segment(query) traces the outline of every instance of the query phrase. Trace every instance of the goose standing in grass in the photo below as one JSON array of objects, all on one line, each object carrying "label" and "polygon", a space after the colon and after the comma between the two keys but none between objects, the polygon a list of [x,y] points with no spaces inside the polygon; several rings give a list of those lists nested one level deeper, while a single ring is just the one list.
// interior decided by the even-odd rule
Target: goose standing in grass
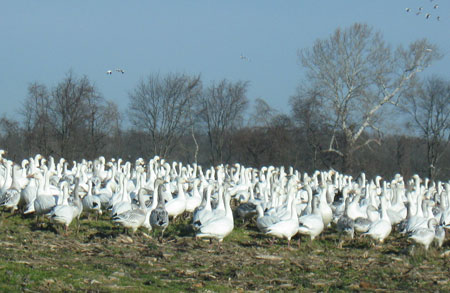
[{"label": "goose standing in grass", "polygon": [[38,188],[35,200],[34,201],[34,207],[35,213],[37,217],[49,213],[53,208],[53,207],[57,205],[59,197],[53,195],[45,186],[48,185],[48,177],[49,175],[46,166],[42,166],[44,167],[44,176],[39,172],[33,174],[30,176],[37,178],[38,182]]},{"label": "goose standing in grass", "polygon": [[113,217],[112,221],[117,224],[119,224],[125,228],[128,233],[128,229],[132,229],[133,235],[139,227],[143,225],[146,219],[147,211],[145,204],[145,200],[143,195],[144,189],[140,189],[138,193],[139,207],[134,209],[130,209]]},{"label": "goose standing in grass", "polygon": [[323,184],[321,188],[320,197],[319,207],[322,218],[323,224],[324,222],[324,227],[327,227],[331,222],[333,217],[333,213],[331,207],[328,205],[327,200],[327,189],[328,189],[326,184]]},{"label": "goose standing in grass", "polygon": [[24,206],[24,210],[23,212],[26,216],[26,214],[30,214],[34,212],[34,202],[36,198],[38,187],[37,179],[35,178],[30,174],[29,176],[28,174],[29,180],[27,185],[21,192],[21,202],[22,200]]},{"label": "goose standing in grass", "polygon": [[83,198],[82,200],[83,208],[87,213],[88,211],[88,219],[89,217],[89,213],[91,212],[95,212],[97,216],[97,220],[100,215],[102,215],[101,205],[101,201],[100,197],[96,195],[94,196],[92,193],[92,181],[88,179],[88,189],[87,193]]},{"label": "goose standing in grass", "polygon": [[194,211],[193,216],[192,224],[194,230],[198,230],[201,226],[204,221],[208,218],[210,213],[212,212],[211,201],[211,194],[213,189],[213,185],[212,184],[208,184],[206,188],[204,189],[203,194],[202,204]]},{"label": "goose standing in grass", "polygon": [[127,190],[127,184],[128,180],[124,174],[121,174],[120,179],[121,177],[121,188],[119,192],[114,195],[111,199],[112,204],[111,213],[111,217],[115,217],[120,214],[130,210],[132,209],[131,199],[130,195]]},{"label": "goose standing in grass", "polygon": [[279,221],[272,225],[268,226],[266,234],[279,238],[286,238],[288,241],[288,248],[290,248],[290,242],[292,237],[296,235],[299,231],[299,221],[295,204],[294,203],[294,199],[292,199],[290,206],[290,211],[291,213],[289,219]]},{"label": "goose standing in grass", "polygon": [[213,238],[217,239],[221,243],[225,237],[230,234],[234,227],[234,223],[233,214],[230,204],[231,196],[228,190],[230,185],[226,184],[224,197],[225,209],[225,215],[217,215],[211,218],[200,226],[199,230],[196,234],[196,237],[201,238],[207,238],[211,239]]},{"label": "goose standing in grass", "polygon": [[385,238],[387,238],[391,232],[392,228],[390,220],[387,214],[385,204],[386,206],[385,200],[387,199],[382,198],[381,201],[381,215],[382,213],[380,220],[376,221],[377,222],[372,223],[368,231],[362,235],[367,235],[383,244]]},{"label": "goose standing in grass", "polygon": [[185,184],[185,180],[181,177],[177,177],[176,181],[177,183],[178,192],[178,196],[167,202],[166,201],[165,207],[171,218],[172,216],[173,220],[175,220],[177,216],[181,215],[186,209],[186,198],[185,193],[183,187],[184,182]]},{"label": "goose standing in grass", "polygon": [[152,228],[155,229],[161,229],[161,240],[162,240],[164,232],[167,227],[169,223],[169,215],[165,207],[165,203],[164,198],[160,196],[162,187],[163,180],[159,178],[155,180],[155,187],[154,198],[153,200],[158,202],[157,206],[151,212],[149,221]]},{"label": "goose standing in grass", "polygon": [[369,205],[367,208],[367,217],[359,217],[354,220],[354,228],[356,232],[360,233],[364,233],[368,231],[369,230],[372,223],[379,220],[380,218],[378,211],[373,205]]},{"label": "goose standing in grass", "polygon": [[247,201],[242,203],[236,208],[236,212],[239,217],[244,221],[245,221],[245,219],[251,218],[255,215],[257,214],[257,205],[261,204],[263,202],[260,200],[256,200],[254,197],[254,193],[253,188],[251,185],[249,188],[250,197]]},{"label": "goose standing in grass", "polygon": [[186,208],[185,210],[190,213],[193,213],[196,208],[199,207],[202,201],[202,198],[200,194],[198,189],[201,182],[201,180],[197,178],[195,179],[194,179],[192,191],[192,195],[188,196],[186,196]]},{"label": "goose standing in grass", "polygon": [[14,211],[18,209],[18,206],[20,199],[21,190],[19,186],[19,182],[18,182],[16,166],[12,162],[12,182],[9,188],[5,190],[5,192],[4,193],[0,195],[0,207],[2,206],[8,209],[13,213],[14,213]]},{"label": "goose standing in grass", "polygon": [[309,235],[312,241],[323,231],[325,226],[322,217],[322,213],[320,209],[320,197],[314,196],[312,200],[312,213],[308,215],[305,215],[299,218],[298,219],[298,232],[303,235]]},{"label": "goose standing in grass", "polygon": [[78,177],[75,180],[74,199],[70,205],[68,202],[69,193],[68,188],[68,182],[62,182],[63,198],[63,204],[57,205],[50,211],[48,215],[51,221],[58,224],[63,225],[66,233],[67,233],[68,228],[71,223],[73,219],[77,219],[77,232],[78,234],[80,224],[79,223],[79,218],[83,209],[83,205],[79,196],[79,183],[80,181]]},{"label": "goose standing in grass", "polygon": [[426,228],[420,228],[415,230],[410,233],[409,238],[413,240],[415,242],[420,244],[424,246],[425,250],[429,250],[428,249],[430,245],[433,241],[435,237],[436,226],[439,224],[435,218],[430,218],[427,223],[428,227]]},{"label": "goose standing in grass", "polygon": [[262,207],[260,204],[256,206],[257,213],[257,217],[256,224],[258,228],[261,232],[266,233],[268,228],[281,220],[277,217],[269,214],[265,215]]},{"label": "goose standing in grass", "polygon": [[2,159],[4,169],[5,169],[2,183],[0,187],[0,196],[2,196],[11,185],[12,183],[12,174],[11,176],[12,170],[12,162],[8,160]]},{"label": "goose standing in grass", "polygon": [[342,249],[343,240],[341,240],[343,234],[351,235],[350,236],[352,240],[354,237],[355,224],[353,220],[348,216],[348,207],[350,202],[350,198],[348,197],[345,202],[345,209],[344,213],[339,219],[337,222],[337,229],[339,233],[339,238],[340,238],[338,247]]}]

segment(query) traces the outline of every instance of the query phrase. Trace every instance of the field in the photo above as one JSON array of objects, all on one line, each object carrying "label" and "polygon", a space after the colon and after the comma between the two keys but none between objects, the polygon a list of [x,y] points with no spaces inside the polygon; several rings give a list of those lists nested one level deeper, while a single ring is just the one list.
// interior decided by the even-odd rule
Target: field
[{"label": "field", "polygon": [[290,291],[294,290],[315,291],[380,290],[393,291],[450,291],[450,240],[446,240],[442,249],[431,248],[427,253],[422,248],[413,246],[408,240],[393,232],[384,245],[374,246],[370,239],[360,238],[345,242],[342,249],[337,248],[337,237],[333,227],[327,229],[320,237],[312,242],[303,237],[298,248],[298,236],[293,240],[291,249],[287,248],[286,240],[278,240],[273,244],[250,223],[245,228],[240,220],[235,220],[235,229],[224,241],[220,247],[214,242],[195,240],[187,219],[170,225],[161,243],[155,235],[139,230],[135,235],[127,236],[122,229],[111,224],[108,217],[104,216],[97,221],[83,218],[78,235],[74,222],[67,236],[58,233],[51,224],[37,224],[34,217],[25,218],[20,215],[2,214],[0,226],[0,291],[20,291],[31,292],[54,291],[192,291],[196,292],[257,291]]}]

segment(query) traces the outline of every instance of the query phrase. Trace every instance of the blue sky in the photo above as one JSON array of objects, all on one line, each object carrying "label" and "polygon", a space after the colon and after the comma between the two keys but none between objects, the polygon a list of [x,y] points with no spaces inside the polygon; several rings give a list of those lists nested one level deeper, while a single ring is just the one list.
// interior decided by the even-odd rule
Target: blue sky
[{"label": "blue sky", "polygon": [[[356,22],[367,23],[382,33],[387,43],[393,46],[402,45],[406,46],[415,39],[426,38],[439,46],[443,53],[450,53],[450,40],[448,30],[450,23],[450,1],[422,0],[312,0],[308,1],[300,0],[236,0],[218,1],[208,0],[144,1],[86,0],[74,1],[17,0],[0,2],[0,115],[16,118],[16,113],[27,94],[27,85],[32,82],[40,82],[52,87],[62,80],[69,69],[79,76],[85,75],[94,83],[105,98],[115,101],[123,112],[128,105],[128,95],[141,79],[150,74],[176,72],[201,75],[205,85],[225,78],[232,81],[243,80],[251,82],[248,92],[249,99],[263,98],[274,108],[285,113],[289,112],[289,97],[293,95],[304,73],[298,62],[297,49],[311,47],[315,39],[328,37],[337,27],[346,27]],[[437,74],[450,80],[450,59],[448,55],[427,70],[426,74]],[[106,69],[123,68],[127,73],[106,75]],[[418,8],[423,6],[423,13],[418,16],[414,15]],[[247,62],[240,59],[242,53],[252,60]],[[429,11],[432,15],[427,21],[424,16]],[[439,9],[432,9],[435,3],[439,4]],[[405,7],[410,7],[412,12],[405,12]],[[434,19],[439,13],[441,21]]]}]

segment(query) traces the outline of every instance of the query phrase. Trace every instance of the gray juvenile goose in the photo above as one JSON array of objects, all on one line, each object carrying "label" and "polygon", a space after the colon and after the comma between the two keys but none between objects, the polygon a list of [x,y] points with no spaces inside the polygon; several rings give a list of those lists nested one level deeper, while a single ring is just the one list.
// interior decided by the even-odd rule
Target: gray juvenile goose
[{"label": "gray juvenile goose", "polygon": [[163,234],[169,223],[169,215],[165,207],[164,197],[161,195],[163,186],[162,184],[164,181],[160,178],[159,178],[155,180],[156,193],[155,191],[154,196],[157,197],[152,200],[157,200],[158,203],[155,209],[153,209],[150,215],[150,224],[153,229],[159,228],[157,229],[162,229],[161,238],[162,240]]}]

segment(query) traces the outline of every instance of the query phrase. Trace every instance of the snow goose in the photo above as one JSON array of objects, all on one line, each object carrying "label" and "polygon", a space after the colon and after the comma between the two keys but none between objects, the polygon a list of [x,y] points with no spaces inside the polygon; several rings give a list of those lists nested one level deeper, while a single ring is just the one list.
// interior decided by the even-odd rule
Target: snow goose
[{"label": "snow goose", "polygon": [[194,210],[192,223],[194,230],[198,230],[202,224],[203,221],[207,219],[209,215],[212,211],[211,204],[211,194],[213,189],[213,185],[212,184],[208,184],[206,188],[204,189],[203,194],[203,198],[202,203],[195,211]]},{"label": "snow goose", "polygon": [[24,214],[29,214],[34,212],[34,202],[36,198],[38,187],[37,179],[35,178],[30,174],[29,176],[28,174],[29,180],[27,185],[21,192],[21,201],[23,201],[24,207]]},{"label": "snow goose", "polygon": [[427,228],[420,228],[415,230],[410,233],[409,238],[413,240],[413,241],[422,245],[425,247],[425,250],[428,250],[429,246],[433,241],[435,237],[435,229],[438,224],[436,218],[432,218],[428,220],[427,224]]},{"label": "snow goose", "polygon": [[268,228],[269,227],[276,223],[280,221],[281,220],[277,217],[273,215],[265,214],[261,205],[257,205],[256,207],[257,213],[257,219],[256,224],[258,228],[261,232],[266,233]]},{"label": "snow goose", "polygon": [[218,215],[211,218],[206,222],[201,225],[198,232],[197,231],[196,237],[201,238],[207,238],[211,239],[213,238],[218,239],[219,243],[223,241],[224,237],[231,233],[234,227],[233,214],[230,205],[231,196],[228,190],[229,188],[227,183],[225,189],[226,189],[224,197],[225,205],[225,215]]},{"label": "snow goose", "polygon": [[125,228],[128,233],[128,229],[132,229],[133,235],[139,227],[143,225],[146,219],[147,211],[145,204],[144,193],[143,195],[144,189],[140,189],[138,193],[139,207],[140,208],[130,209],[122,213],[116,215],[112,220],[114,223],[119,224]]},{"label": "snow goose", "polygon": [[88,190],[87,194],[83,197],[82,201],[83,207],[84,210],[89,213],[94,211],[97,215],[97,219],[98,221],[98,216],[102,215],[101,204],[101,200],[99,196],[95,195],[92,194],[92,182],[89,178],[88,183]]},{"label": "snow goose", "polygon": [[369,205],[367,208],[367,217],[359,217],[354,220],[354,229],[359,233],[364,233],[368,231],[372,223],[379,220],[380,216],[378,211],[373,205]]},{"label": "snow goose", "polygon": [[319,207],[322,218],[323,223],[326,228],[331,222],[333,217],[333,213],[331,207],[328,205],[327,200],[327,187],[325,183],[322,187],[320,194],[320,198]]},{"label": "snow goose", "polygon": [[171,218],[172,216],[173,220],[175,220],[177,216],[181,215],[186,209],[186,198],[183,186],[186,180],[185,179],[181,177],[177,177],[177,185],[178,193],[177,197],[170,200],[166,202],[165,207]]},{"label": "snow goose", "polygon": [[256,200],[254,197],[254,192],[252,186],[250,186],[249,189],[250,196],[248,200],[247,201],[240,204],[236,209],[237,215],[245,221],[245,219],[250,218],[257,214],[256,207],[257,205],[262,203],[262,201],[260,200]]},{"label": "snow goose", "polygon": [[117,193],[111,198],[112,204],[111,213],[110,213],[112,217],[114,217],[120,214],[132,209],[131,199],[130,195],[127,190],[127,182],[128,180],[124,174],[120,174],[121,184],[121,190]]},{"label": "snow goose", "polygon": [[44,176],[39,172],[35,173],[30,176],[37,178],[38,182],[38,188],[35,200],[34,201],[34,206],[35,214],[38,216],[46,214],[50,212],[54,206],[56,206],[59,202],[60,197],[55,196],[48,191],[45,187],[48,183],[48,171],[45,166],[43,166],[44,170]]},{"label": "snow goose", "polygon": [[0,206],[3,206],[11,211],[12,214],[16,210],[17,210],[20,199],[21,190],[20,190],[17,174],[18,171],[14,163],[10,163],[12,164],[11,170],[12,168],[12,182],[10,186],[4,193],[0,195]]},{"label": "snow goose", "polygon": [[342,243],[344,242],[340,239],[343,233],[350,235],[351,239],[355,238],[354,237],[354,235],[355,225],[354,220],[348,217],[348,207],[350,202],[350,198],[347,198],[345,202],[345,210],[343,215],[338,219],[337,224],[337,229],[340,235],[339,248],[342,248]]},{"label": "snow goose", "polygon": [[4,169],[5,169],[3,177],[3,180],[0,187],[0,196],[5,193],[7,189],[11,186],[12,182],[11,170],[12,168],[12,162],[8,160],[2,159]]},{"label": "snow goose", "polygon": [[202,198],[199,192],[198,188],[201,182],[201,180],[197,178],[193,180],[192,195],[188,196],[186,196],[186,211],[191,213],[201,204],[202,200]]},{"label": "snow goose", "polygon": [[157,206],[151,211],[149,220],[150,224],[153,229],[161,229],[161,239],[163,238],[163,234],[169,223],[169,215],[165,207],[164,197],[157,195],[161,193],[163,180],[159,178],[155,180],[155,189],[153,201],[156,202],[157,200]]},{"label": "snow goose", "polygon": [[295,198],[291,198],[290,211],[291,213],[289,219],[281,220],[267,227],[267,231],[266,234],[279,238],[286,238],[288,241],[288,248],[290,248],[290,241],[292,237],[296,235],[299,231],[299,221],[296,209],[294,202]]},{"label": "snow goose", "polygon": [[381,200],[381,212],[382,216],[381,216],[380,220],[376,221],[377,222],[372,223],[368,231],[362,235],[367,235],[374,239],[374,240],[378,240],[381,244],[383,242],[386,237],[388,237],[392,229],[391,223],[387,214],[385,204],[386,206],[385,200],[383,197]]},{"label": "snow goose", "polygon": [[322,218],[322,214],[320,208],[320,197],[314,196],[312,200],[312,213],[298,218],[299,227],[298,228],[298,232],[303,235],[309,235],[312,241],[323,231],[324,227],[324,222]]},{"label": "snow goose", "polygon": [[79,230],[79,218],[81,214],[83,208],[79,194],[79,179],[78,176],[75,181],[74,199],[71,204],[68,204],[69,191],[68,190],[69,182],[63,182],[61,187],[63,191],[63,203],[59,205],[54,206],[48,215],[51,221],[58,224],[63,225],[66,233],[71,222],[76,218],[77,220],[77,234]]}]

